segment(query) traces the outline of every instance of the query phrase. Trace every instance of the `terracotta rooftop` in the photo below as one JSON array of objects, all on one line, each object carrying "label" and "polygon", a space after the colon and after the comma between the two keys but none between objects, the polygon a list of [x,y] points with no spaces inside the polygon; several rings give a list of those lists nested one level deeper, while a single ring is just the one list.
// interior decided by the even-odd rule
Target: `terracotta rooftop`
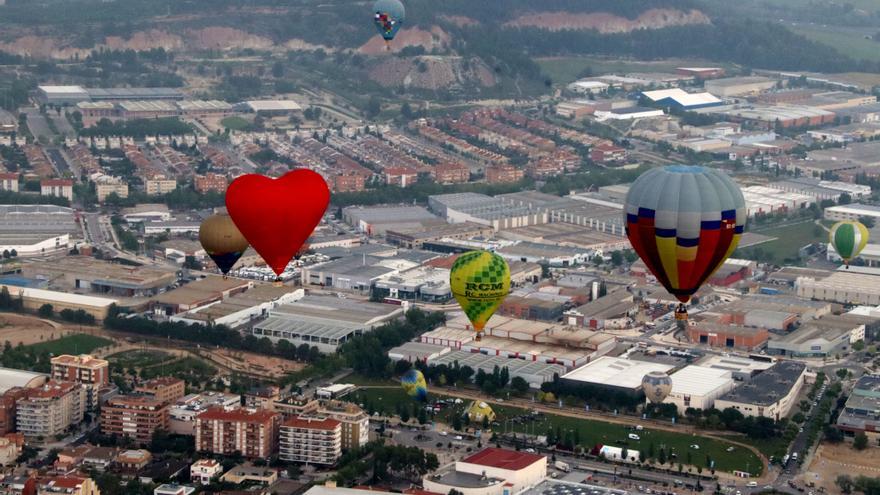
[{"label": "terracotta rooftop", "polygon": [[508,450],[495,448],[487,448],[463,460],[462,462],[509,470],[521,470],[541,460],[544,456],[522,452]]},{"label": "terracotta rooftop", "polygon": [[341,424],[339,421],[332,419],[303,418],[299,417],[291,417],[282,424],[283,427],[302,428],[320,430],[333,430]]}]

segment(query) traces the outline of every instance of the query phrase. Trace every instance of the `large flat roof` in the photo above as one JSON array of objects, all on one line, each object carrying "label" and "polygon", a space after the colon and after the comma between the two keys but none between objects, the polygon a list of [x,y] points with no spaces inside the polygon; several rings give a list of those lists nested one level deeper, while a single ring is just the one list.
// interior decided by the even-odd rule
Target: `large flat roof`
[{"label": "large flat roof", "polygon": [[721,396],[720,400],[768,406],[777,402],[789,394],[806,369],[806,364],[794,361],[781,361],[757,375],[750,381]]},{"label": "large flat roof", "polygon": [[309,320],[323,322],[330,322],[335,325],[348,325],[357,327],[370,324],[379,319],[383,319],[402,311],[401,307],[386,304],[357,301],[330,296],[307,295],[294,303],[281,305],[272,310],[270,314],[277,317],[302,321]]},{"label": "large flat roof", "polygon": [[545,456],[525,452],[489,447],[462,460],[461,462],[465,463],[516,471],[524,469],[539,461],[546,459]]},{"label": "large flat roof", "polygon": [[48,379],[48,375],[23,370],[8,368],[0,368],[0,393],[3,393],[10,389],[15,387],[30,388],[42,385]]},{"label": "large flat roof", "polygon": [[710,394],[713,391],[725,386],[727,383],[732,381],[732,377],[731,372],[727,370],[693,365],[690,365],[671,375],[673,385],[671,393],[676,394],[692,395],[701,396]]},{"label": "large flat roof", "polygon": [[[551,377],[555,374],[561,374],[565,372],[565,367],[558,364],[545,363],[498,356],[490,356],[479,353],[460,351],[451,351],[429,361],[429,365],[436,366],[442,365],[453,366],[456,362],[461,366],[469,366],[474,369],[482,369],[486,371],[492,371],[496,365],[500,368],[507,368],[511,376],[530,375]],[[436,348],[444,348],[430,344],[420,344],[424,345],[431,345]]]},{"label": "large flat roof", "polygon": [[634,390],[640,388],[642,379],[645,375],[651,372],[667,372],[673,369],[673,365],[654,362],[640,361],[603,356],[562,376],[561,378],[570,380],[609,386],[632,389]]},{"label": "large flat roof", "polygon": [[13,297],[18,297],[19,293],[23,297],[37,299],[43,301],[54,301],[60,303],[66,303],[85,307],[102,308],[106,308],[119,302],[115,299],[74,294],[65,292],[38,289],[17,287],[8,285],[0,285],[0,287],[5,287]]}]

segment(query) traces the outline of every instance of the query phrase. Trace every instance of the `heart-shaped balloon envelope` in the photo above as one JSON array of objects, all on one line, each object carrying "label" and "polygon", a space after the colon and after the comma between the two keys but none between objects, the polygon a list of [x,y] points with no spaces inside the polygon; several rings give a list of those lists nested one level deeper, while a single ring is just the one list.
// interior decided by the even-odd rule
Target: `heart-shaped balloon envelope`
[{"label": "heart-shaped balloon envelope", "polygon": [[226,194],[227,211],[240,231],[276,274],[280,276],[290,261],[299,251],[320,221],[329,204],[330,194],[327,184],[319,174],[307,169],[296,169],[277,179],[255,174],[241,175],[231,183]]}]

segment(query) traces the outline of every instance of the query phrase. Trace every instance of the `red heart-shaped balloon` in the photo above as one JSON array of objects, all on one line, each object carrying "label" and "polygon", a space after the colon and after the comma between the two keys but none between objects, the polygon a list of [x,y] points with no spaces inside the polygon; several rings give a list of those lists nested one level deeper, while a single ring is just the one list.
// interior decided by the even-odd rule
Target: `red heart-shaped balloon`
[{"label": "red heart-shaped balloon", "polygon": [[307,169],[296,169],[277,179],[255,174],[244,175],[237,178],[228,187],[225,200],[228,212],[238,229],[279,277],[290,261],[298,252],[320,221],[329,204],[330,194],[327,184],[319,174]]}]

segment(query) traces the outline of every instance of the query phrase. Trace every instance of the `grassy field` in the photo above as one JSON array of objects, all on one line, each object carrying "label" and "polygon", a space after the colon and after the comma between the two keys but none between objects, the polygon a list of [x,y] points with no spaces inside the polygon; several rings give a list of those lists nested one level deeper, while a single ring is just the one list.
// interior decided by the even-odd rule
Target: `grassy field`
[{"label": "grassy field", "polygon": [[238,116],[231,116],[225,118],[221,120],[221,125],[228,129],[235,131],[239,131],[247,128],[252,124],[247,120]]},{"label": "grassy field", "polygon": [[728,69],[731,67],[724,64],[710,63],[703,61],[670,60],[652,61],[623,60],[619,59],[584,56],[572,56],[570,57],[549,57],[536,59],[543,72],[551,78],[556,84],[566,84],[577,79],[585,69],[589,68],[594,75],[598,75],[610,73],[632,73],[657,72],[674,73],[676,68],[688,66],[720,66]]},{"label": "grassy field", "polygon": [[140,368],[157,365],[174,359],[172,355],[161,351],[149,350],[130,350],[108,356],[109,363],[115,368]]},{"label": "grassy field", "polygon": [[876,61],[880,60],[880,43],[864,38],[874,34],[877,30],[856,29],[837,26],[829,26],[825,27],[817,25],[799,24],[794,26],[787,26],[793,31],[809,39],[832,47],[841,53],[856,59],[860,59]]},{"label": "grassy field", "polygon": [[810,221],[804,223],[777,228],[772,228],[761,230],[755,230],[756,233],[777,238],[775,240],[767,242],[746,250],[747,253],[752,249],[759,249],[771,256],[774,262],[779,263],[787,259],[796,257],[800,248],[813,242],[822,241],[827,241],[827,233]]},{"label": "grassy field", "polygon": [[747,437],[731,435],[724,437],[736,441],[746,443],[755,447],[763,454],[769,458],[781,459],[787,452],[789,444],[790,443],[781,438],[760,440],[747,438]]},{"label": "grassy field", "polygon": [[67,354],[87,354],[99,348],[111,345],[113,342],[107,339],[85,334],[74,334],[51,341],[35,344],[30,347],[39,351],[51,353],[54,355]]},{"label": "grassy field", "polygon": [[[638,433],[642,440],[637,441],[628,440],[628,434],[634,432],[626,426],[599,421],[548,414],[538,421],[515,424],[509,423],[513,431],[544,435],[551,429],[563,432],[577,431],[580,445],[588,449],[598,444],[623,445],[630,449],[647,452],[652,444],[657,454],[661,448],[677,455],[675,462],[688,463],[688,454],[693,465],[707,468],[707,455],[715,462],[715,468],[722,471],[749,470],[754,475],[761,474],[763,467],[758,457],[750,451],[737,447],[728,453],[727,449],[732,446],[723,441],[685,434],[646,428]],[[400,387],[363,389],[345,399],[361,404],[382,414],[392,414],[397,410],[398,404],[411,405],[412,401]],[[530,414],[525,409],[493,404],[499,423],[504,424],[505,420]],[[443,410],[435,419],[451,425],[453,415],[462,413],[465,404]],[[692,449],[690,445],[698,445],[700,449]]]}]

